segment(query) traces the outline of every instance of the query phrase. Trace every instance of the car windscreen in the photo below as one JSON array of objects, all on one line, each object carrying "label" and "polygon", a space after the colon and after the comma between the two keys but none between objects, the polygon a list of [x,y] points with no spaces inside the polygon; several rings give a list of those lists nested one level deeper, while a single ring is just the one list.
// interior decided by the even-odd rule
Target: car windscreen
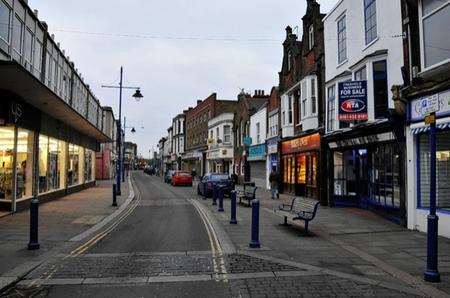
[{"label": "car windscreen", "polygon": [[230,178],[226,175],[211,175],[211,180],[216,181],[228,180]]}]

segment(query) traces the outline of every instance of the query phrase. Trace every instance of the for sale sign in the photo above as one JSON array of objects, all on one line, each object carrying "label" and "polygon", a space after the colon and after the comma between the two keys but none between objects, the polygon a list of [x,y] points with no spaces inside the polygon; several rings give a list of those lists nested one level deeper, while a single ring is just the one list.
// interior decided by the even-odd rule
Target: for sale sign
[{"label": "for sale sign", "polygon": [[338,88],[339,104],[338,121],[363,121],[368,120],[367,103],[367,81],[349,81],[339,83]]}]

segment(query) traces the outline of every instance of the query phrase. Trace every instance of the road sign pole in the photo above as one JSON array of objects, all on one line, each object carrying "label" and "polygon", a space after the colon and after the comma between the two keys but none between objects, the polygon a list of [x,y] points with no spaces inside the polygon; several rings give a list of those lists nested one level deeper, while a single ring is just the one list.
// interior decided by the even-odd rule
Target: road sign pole
[{"label": "road sign pole", "polygon": [[424,280],[430,282],[440,282],[440,275],[438,269],[438,217],[436,214],[436,122],[435,113],[430,114],[430,133],[429,137],[430,147],[430,201],[429,214],[427,218],[428,222],[427,231],[427,267],[424,273]]}]

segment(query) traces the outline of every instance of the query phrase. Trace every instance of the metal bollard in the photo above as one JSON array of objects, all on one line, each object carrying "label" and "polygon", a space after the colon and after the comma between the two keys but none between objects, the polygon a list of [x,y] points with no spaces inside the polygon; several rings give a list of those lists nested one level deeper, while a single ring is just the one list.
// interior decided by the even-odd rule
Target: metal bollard
[{"label": "metal bollard", "polygon": [[218,186],[217,189],[218,189],[218,193],[219,205],[218,212],[224,212],[223,204],[224,194],[224,188],[222,186]]},{"label": "metal bollard", "polygon": [[217,185],[215,184],[213,184],[213,194],[212,201],[212,205],[217,205]]},{"label": "metal bollard", "polygon": [[259,235],[259,210],[260,204],[258,199],[254,199],[253,201],[252,199],[252,219],[251,236],[251,240],[249,244],[250,249],[251,248],[260,248]]},{"label": "metal bollard", "polygon": [[236,213],[237,209],[236,211],[237,204],[236,197],[236,192],[234,189],[231,193],[231,215],[230,224],[237,224]]},{"label": "metal bollard", "polygon": [[39,205],[39,201],[36,196],[31,200],[30,211],[30,236],[28,246],[28,250],[36,250],[40,248],[40,246],[38,242],[38,227]]},{"label": "metal bollard", "polygon": [[113,184],[113,189],[112,187],[113,195],[113,199],[112,206],[116,207],[117,205],[117,185],[115,184]]}]

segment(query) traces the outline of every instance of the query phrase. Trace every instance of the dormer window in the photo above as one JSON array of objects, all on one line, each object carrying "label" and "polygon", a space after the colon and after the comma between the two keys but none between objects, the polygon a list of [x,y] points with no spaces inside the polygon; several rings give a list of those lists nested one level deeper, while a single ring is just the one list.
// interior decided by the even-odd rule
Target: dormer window
[{"label": "dormer window", "polygon": [[309,46],[309,50],[310,50],[314,47],[315,43],[314,36],[314,27],[312,24],[309,28],[308,33]]}]

